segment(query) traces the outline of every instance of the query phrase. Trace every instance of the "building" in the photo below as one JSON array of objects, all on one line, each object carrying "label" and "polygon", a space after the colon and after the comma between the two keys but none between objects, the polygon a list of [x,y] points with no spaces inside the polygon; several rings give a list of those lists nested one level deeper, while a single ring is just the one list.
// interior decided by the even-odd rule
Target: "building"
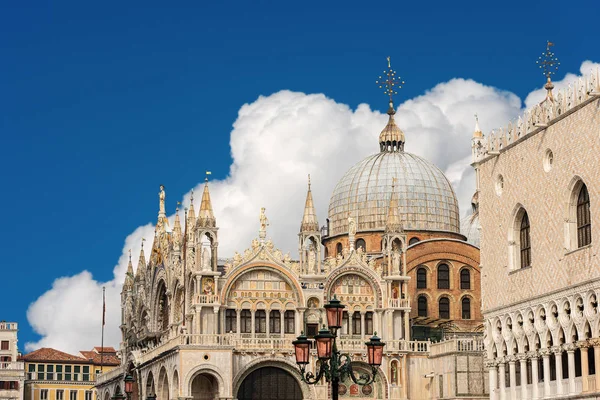
[{"label": "building", "polygon": [[[377,331],[386,343],[384,361],[374,384],[360,387],[348,379],[339,386],[342,397],[369,399],[479,398],[486,396],[487,388],[483,367],[482,340],[471,338],[484,330],[480,306],[479,250],[461,233],[458,203],[453,189],[441,170],[422,158],[404,151],[405,135],[395,123],[395,110],[390,100],[388,122],[374,147],[380,151],[351,167],[333,190],[326,227],[319,228],[309,179],[304,211],[299,210],[298,261],[283,253],[267,235],[268,220],[265,208],[257,212],[257,237],[228,261],[218,261],[219,230],[206,181],[197,215],[194,200],[182,219],[178,211],[171,227],[167,219],[164,187],[160,187],[158,220],[148,262],[142,246],[135,273],[130,260],[121,296],[122,318],[121,367],[99,377],[96,387],[101,400],[110,400],[126,373],[135,377],[134,400],[155,394],[159,400],[178,398],[209,399],[327,399],[328,383],[310,386],[300,381],[293,355],[292,341],[303,331],[313,337],[324,318],[324,304],[335,295],[347,306],[338,346],[351,355],[355,371],[368,372],[364,342]],[[450,339],[434,344],[428,339]]]},{"label": "building", "polygon": [[18,360],[18,352],[17,341],[18,323],[10,322],[0,321],[0,400],[15,400],[23,398],[24,364]]},{"label": "building", "polygon": [[477,172],[481,247],[482,293],[487,361],[492,399],[587,398],[600,398],[600,340],[598,298],[600,294],[600,262],[596,256],[600,230],[600,186],[597,150],[600,146],[600,91],[598,70],[581,79],[556,94],[548,72],[545,101],[528,110],[514,123],[485,137],[478,128],[473,138],[473,165]]},{"label": "building", "polygon": [[82,351],[77,355],[73,355],[50,348],[42,348],[24,355],[21,359],[25,365],[26,376],[23,400],[95,400],[96,396],[93,387],[98,376],[109,371],[119,365],[120,361],[114,348],[110,347],[105,347],[103,352],[101,347],[96,347],[90,351]]}]

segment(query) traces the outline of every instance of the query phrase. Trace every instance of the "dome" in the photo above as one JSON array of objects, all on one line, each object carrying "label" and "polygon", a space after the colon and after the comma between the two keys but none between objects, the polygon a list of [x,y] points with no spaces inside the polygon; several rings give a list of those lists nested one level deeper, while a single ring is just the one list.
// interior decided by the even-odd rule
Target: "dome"
[{"label": "dome", "polygon": [[398,197],[399,212],[404,230],[424,230],[460,233],[460,222],[457,198],[451,185],[441,170],[421,157],[402,151],[388,151],[389,147],[382,144],[382,152],[366,158],[350,168],[336,186],[330,201],[329,210],[329,236],[348,233],[348,217],[352,216],[357,221],[357,231],[381,231],[385,229],[386,218],[392,193],[392,179],[396,178],[395,190]]}]

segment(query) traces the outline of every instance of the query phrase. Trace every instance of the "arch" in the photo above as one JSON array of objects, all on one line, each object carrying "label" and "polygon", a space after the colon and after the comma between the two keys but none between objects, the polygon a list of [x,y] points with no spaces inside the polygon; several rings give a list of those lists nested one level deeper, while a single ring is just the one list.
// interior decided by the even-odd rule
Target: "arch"
[{"label": "arch", "polygon": [[336,245],[336,256],[340,255],[341,256],[343,252],[343,247],[341,242],[338,242]]},{"label": "arch", "polygon": [[227,397],[231,394],[227,392],[229,385],[225,385],[225,381],[223,378],[224,374],[219,368],[213,365],[209,364],[201,364],[192,369],[188,372],[184,381],[185,383],[184,387],[186,391],[183,396],[191,397],[192,393],[192,386],[195,378],[200,375],[210,376],[215,379],[218,386],[218,392],[221,397]]},{"label": "arch", "polygon": [[150,394],[156,394],[156,391],[154,379],[152,371],[150,371],[146,379],[146,385],[145,392],[147,397]]},{"label": "arch", "polygon": [[419,266],[417,270],[416,279],[417,283],[417,289],[426,289],[427,287],[427,269],[423,266]]},{"label": "arch", "polygon": [[169,321],[169,311],[170,305],[167,293],[167,286],[165,280],[159,279],[157,286],[155,300],[154,305],[155,325],[159,331],[163,331],[168,329]]},{"label": "arch", "polygon": [[450,269],[448,264],[446,263],[440,263],[437,267],[437,288],[440,289],[450,289]]},{"label": "arch", "polygon": [[162,400],[170,400],[170,395],[168,375],[165,367],[163,366],[160,370],[159,374],[158,383],[158,388],[157,397]]},{"label": "arch", "polygon": [[179,398],[181,393],[179,379],[179,374],[177,370],[178,369],[175,369],[172,375],[172,381],[171,379],[172,385],[172,389],[173,397],[175,398]]},{"label": "arch", "polygon": [[567,225],[567,231],[565,247],[570,250],[574,250],[591,244],[591,222],[590,201],[589,192],[587,186],[581,177],[574,176],[568,186],[567,193],[568,198],[567,205],[566,216],[565,220]]},{"label": "arch", "polygon": [[366,241],[362,238],[358,238],[355,243],[355,249],[358,250],[361,246],[363,251],[364,252],[368,251],[367,250],[367,248]]},{"label": "arch", "polygon": [[446,296],[442,296],[438,301],[438,315],[440,319],[451,319],[450,301],[448,297]]},{"label": "arch", "polygon": [[461,268],[459,273],[460,279],[460,289],[463,290],[469,290],[472,288],[471,281],[471,275],[470,268],[465,266],[465,267]]},{"label": "arch", "polygon": [[531,237],[530,233],[531,227],[530,222],[530,218],[525,208],[521,205],[517,204],[513,212],[512,221],[509,225],[509,261],[510,269],[514,270],[531,266],[532,257],[531,244]]},{"label": "arch", "polygon": [[332,298],[334,293],[332,291],[334,288],[334,283],[344,275],[348,275],[352,274],[357,275],[364,279],[372,288],[375,296],[375,301],[373,305],[377,308],[382,308],[382,290],[379,282],[379,278],[370,270],[365,268],[352,266],[343,266],[345,267],[340,267],[331,272],[327,278],[324,285],[324,291],[326,298]]},{"label": "arch", "polygon": [[419,317],[427,317],[428,315],[428,301],[426,296],[422,295],[419,295],[417,301],[417,312]]},{"label": "arch", "polygon": [[190,397],[194,400],[214,400],[218,396],[219,392],[219,386],[217,378],[213,374],[205,373],[198,373],[193,379],[191,383],[190,393]]},{"label": "arch", "polygon": [[417,237],[411,237],[409,241],[409,246],[413,245],[419,242],[421,240]]}]

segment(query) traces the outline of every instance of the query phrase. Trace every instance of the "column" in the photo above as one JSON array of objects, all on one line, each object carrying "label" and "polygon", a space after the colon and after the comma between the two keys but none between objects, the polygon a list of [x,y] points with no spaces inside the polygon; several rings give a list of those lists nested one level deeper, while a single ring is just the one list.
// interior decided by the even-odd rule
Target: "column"
[{"label": "column", "polygon": [[409,314],[406,310],[404,311],[403,312],[404,322],[403,327],[404,325],[404,339],[406,340],[410,340],[410,325]]},{"label": "column", "polygon": [[520,354],[517,356],[520,363],[520,373],[521,395],[521,399],[524,399],[523,400],[528,398],[527,383],[527,356],[524,354]]},{"label": "column", "polygon": [[556,346],[552,348],[552,352],[554,353],[556,370],[556,395],[561,395],[564,393],[563,388],[563,382],[562,359],[562,346]]},{"label": "column", "polygon": [[539,374],[538,376],[539,360],[538,353],[534,351],[528,353],[531,360],[532,370],[532,399],[539,399]]},{"label": "column", "polygon": [[364,339],[365,333],[365,312],[362,312],[361,310],[360,314],[361,328],[361,333],[360,331],[361,337],[363,337]]},{"label": "column", "polygon": [[505,400],[506,398],[506,387],[505,362],[504,358],[500,358],[499,361],[498,367],[499,381],[499,399],[501,400]]},{"label": "column", "polygon": [[266,309],[265,311],[266,315],[266,325],[265,332],[267,337],[271,337],[270,326],[270,309]]},{"label": "column", "polygon": [[353,329],[353,312],[349,311],[348,312],[348,335],[351,336],[354,334]]},{"label": "column", "polygon": [[284,337],[285,331],[285,310],[280,310],[280,336],[283,337]]},{"label": "column", "polygon": [[596,390],[600,390],[600,339],[596,338],[595,339],[591,339],[590,342],[593,346],[595,365],[595,376]]},{"label": "column", "polygon": [[236,310],[236,331],[237,335],[240,335],[241,333],[241,311],[243,310],[237,309]]},{"label": "column", "polygon": [[253,308],[251,311],[251,337],[254,338],[255,338],[255,311]]},{"label": "column", "polygon": [[489,383],[489,388],[490,400],[497,400],[497,363],[493,360],[486,360],[486,366],[488,367]]},{"label": "column", "polygon": [[544,348],[539,351],[542,356],[543,361],[544,381],[544,397],[551,397],[550,378],[550,351],[548,348]]},{"label": "column", "polygon": [[516,356],[512,355],[508,357],[509,370],[510,390],[510,395],[511,399],[516,399]]},{"label": "column", "polygon": [[[575,385],[575,348],[574,344],[569,344],[565,346],[568,358],[568,370],[569,390],[569,394],[574,395],[576,390]],[[582,386],[585,392],[587,389],[587,377],[588,373],[587,368],[587,347],[585,350],[585,356],[586,361],[585,364],[583,363],[584,355],[584,350],[581,348],[582,362]]]},{"label": "column", "polygon": [[305,309],[301,309],[300,311],[299,309],[299,322],[301,329],[301,331],[305,329],[304,318],[304,313]]},{"label": "column", "polygon": [[213,307],[214,317],[213,335],[214,334],[218,334],[219,332],[220,319],[219,318],[219,307]]},{"label": "column", "polygon": [[384,336],[382,319],[383,319],[383,311],[381,310],[377,310],[376,312],[377,318],[375,322],[375,329],[378,334],[379,337],[383,337]]}]

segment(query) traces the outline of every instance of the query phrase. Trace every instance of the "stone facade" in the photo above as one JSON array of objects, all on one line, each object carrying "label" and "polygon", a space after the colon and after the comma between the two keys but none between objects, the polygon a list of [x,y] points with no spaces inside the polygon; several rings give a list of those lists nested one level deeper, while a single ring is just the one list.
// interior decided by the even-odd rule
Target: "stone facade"
[{"label": "stone facade", "polygon": [[24,363],[18,359],[18,349],[17,345],[18,341],[17,335],[18,331],[18,324],[14,322],[10,322],[0,321],[0,400],[12,400],[23,399],[24,382],[25,374]]},{"label": "stone facade", "polygon": [[[600,146],[600,90],[596,72],[590,77],[579,81],[565,92],[553,97],[550,86],[548,98],[506,131],[486,137],[476,130],[473,140],[473,159],[478,181],[479,216],[481,227],[482,304],[485,321],[486,345],[492,398],[513,399],[560,397],[581,398],[600,393],[600,324],[597,299],[600,294],[600,266],[596,256],[595,243],[600,236],[597,218],[600,213],[600,186],[597,150]],[[591,232],[591,244],[578,242],[578,226]],[[580,212],[591,216],[591,228],[586,228],[578,208]],[[580,196],[586,188],[590,199],[587,206]]]}]

